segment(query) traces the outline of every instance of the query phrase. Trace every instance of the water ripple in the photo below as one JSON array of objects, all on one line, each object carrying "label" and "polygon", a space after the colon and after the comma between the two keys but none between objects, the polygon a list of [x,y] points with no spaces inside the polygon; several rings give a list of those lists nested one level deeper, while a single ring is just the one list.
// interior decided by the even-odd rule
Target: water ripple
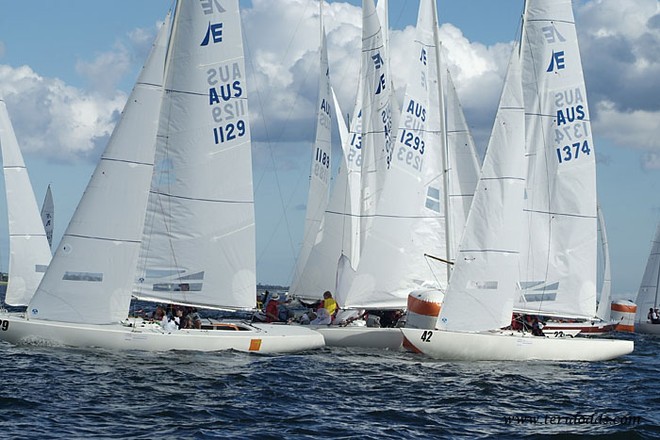
[{"label": "water ripple", "polygon": [[252,355],[234,352],[218,353],[177,352],[171,353],[119,352],[1,344],[3,385],[0,389],[0,429],[4,437],[77,438],[170,438],[315,439],[321,437],[337,439],[519,438],[528,439],[596,438],[600,439],[657,438],[660,425],[658,385],[660,338],[637,335],[635,353],[615,361],[590,363],[544,362],[441,362],[415,355],[390,351],[329,348],[298,354],[276,355]]}]

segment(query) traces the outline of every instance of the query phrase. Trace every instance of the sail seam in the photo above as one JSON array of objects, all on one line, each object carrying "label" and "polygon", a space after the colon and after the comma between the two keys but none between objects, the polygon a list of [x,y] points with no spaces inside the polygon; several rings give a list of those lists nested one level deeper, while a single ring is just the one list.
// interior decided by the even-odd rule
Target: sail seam
[{"label": "sail seam", "polygon": [[197,198],[181,196],[160,192],[150,191],[151,194],[155,194],[161,196],[183,200],[198,201],[216,203],[239,204],[254,204],[254,201],[229,200],[223,200],[217,199],[219,200]]},{"label": "sail seam", "polygon": [[141,243],[141,240],[133,240],[117,238],[109,238],[97,236],[93,236],[77,234],[67,234],[68,237],[73,237],[87,239],[93,239],[105,241],[121,242],[134,243]]}]

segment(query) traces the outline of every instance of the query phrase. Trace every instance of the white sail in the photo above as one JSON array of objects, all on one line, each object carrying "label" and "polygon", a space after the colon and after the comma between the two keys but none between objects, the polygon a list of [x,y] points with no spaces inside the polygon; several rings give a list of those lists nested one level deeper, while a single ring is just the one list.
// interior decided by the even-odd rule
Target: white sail
[{"label": "white sail", "polygon": [[598,303],[596,312],[596,316],[604,321],[609,321],[611,317],[611,268],[609,250],[609,245],[607,237],[605,221],[600,205],[597,206],[598,223],[599,227],[598,227],[601,245],[603,262],[603,279]]},{"label": "white sail", "polygon": [[[337,173],[328,205],[323,217],[318,234],[297,283],[293,284],[290,291],[292,295],[300,298],[317,300],[322,299],[323,292],[336,290],[338,263],[342,257],[348,259],[352,249],[353,237],[351,231],[359,226],[359,217],[351,215],[350,210],[352,205],[348,182],[348,174],[349,164],[347,155],[342,154],[339,169]],[[343,146],[351,146],[350,140],[351,136],[341,115],[342,113],[333,89],[332,94],[340,141]],[[354,174],[359,175],[359,171]]]},{"label": "white sail", "polygon": [[52,194],[51,187],[52,186],[48,185],[40,213],[47,240],[50,248],[52,248],[52,239],[54,227],[54,204]]},{"label": "white sail", "polygon": [[652,243],[651,248],[636,300],[637,310],[635,320],[635,326],[647,322],[647,317],[650,307],[654,309],[660,307],[660,224],[659,222]]},{"label": "white sail", "polygon": [[[362,4],[362,52],[357,94],[347,141],[342,143],[342,151],[345,158],[346,186],[333,188],[330,205],[343,217],[340,222],[342,233],[341,237],[342,249],[336,268],[336,291],[343,291],[352,284],[361,256],[364,236],[370,225],[372,216],[384,181],[382,157],[385,131],[376,132],[379,126],[378,117],[379,109],[389,109],[390,86],[386,55],[377,11],[372,0],[364,0]],[[380,121],[391,123],[390,112],[385,119]],[[338,179],[343,179],[340,168]],[[334,204],[332,198],[336,198]]]},{"label": "white sail", "polygon": [[520,271],[522,291],[516,302],[516,309],[535,314],[591,318],[596,313],[597,236],[595,154],[589,112],[571,0],[527,0],[522,37],[522,66],[526,121],[528,168],[525,205],[526,219],[525,230],[520,233],[525,236],[527,244],[522,250]]},{"label": "white sail", "polygon": [[135,270],[144,223],[149,184],[152,176],[155,142],[162,97],[163,70],[168,32],[167,23],[160,31],[151,53],[127,102],[121,117],[96,168],[38,289],[28,307],[29,317],[74,323],[107,324],[125,319],[128,313]]},{"label": "white sail", "polygon": [[[317,114],[316,137],[312,150],[310,181],[307,204],[303,241],[296,264],[296,268],[290,290],[294,295],[306,291],[300,285],[307,261],[313,247],[322,237],[322,223],[328,203],[328,195],[331,173],[331,154],[332,102],[332,93],[330,81],[325,30],[323,23],[321,10],[321,35],[320,58],[319,93],[317,105]],[[332,289],[329,285],[325,290]]]},{"label": "white sail", "polygon": [[391,83],[382,30],[373,0],[363,0],[362,5],[363,24],[362,35],[362,63],[364,78],[362,93],[362,128],[361,135],[362,163],[361,167],[360,252],[363,248],[367,231],[370,229],[385,182],[392,158],[392,126],[390,98],[390,91]]},{"label": "white sail", "polygon": [[27,305],[37,288],[51,259],[51,253],[28,174],[7,110],[4,99],[0,99],[0,148],[2,154],[7,206],[9,241],[9,251],[8,282],[5,299],[5,303],[14,306],[23,306]]},{"label": "white sail", "polygon": [[470,211],[438,322],[438,328],[455,331],[479,331],[497,329],[510,324],[513,302],[518,280],[518,263],[521,240],[520,231],[523,221],[523,200],[525,176],[525,138],[524,111],[518,51],[516,46],[511,58],[497,115]]},{"label": "white sail", "polygon": [[450,218],[450,227],[447,245],[449,249],[448,256],[452,260],[456,254],[456,250],[460,241],[479,177],[481,162],[473,138],[469,129],[450,73],[447,71],[446,99],[445,104],[447,138],[446,136],[448,164],[448,211]]},{"label": "white sail", "polygon": [[394,142],[391,166],[369,230],[365,237],[359,266],[350,284],[338,287],[337,298],[342,308],[405,308],[409,291],[425,287],[438,287],[438,281],[446,288],[445,272],[433,273],[424,257],[425,252],[445,256],[444,203],[439,202],[444,197],[442,159],[442,135],[439,121],[443,116],[440,105],[441,82],[438,74],[437,51],[434,36],[435,27],[433,1],[422,0],[419,11],[416,38],[410,52],[413,56],[416,73],[407,86],[399,126]]},{"label": "white sail", "polygon": [[134,294],[139,298],[225,309],[248,309],[256,306],[256,263],[254,205],[252,179],[251,145],[245,68],[240,15],[237,1],[211,2],[184,2],[178,2],[172,40],[169,49],[164,88],[165,92],[159,125],[154,174],[149,200]]}]

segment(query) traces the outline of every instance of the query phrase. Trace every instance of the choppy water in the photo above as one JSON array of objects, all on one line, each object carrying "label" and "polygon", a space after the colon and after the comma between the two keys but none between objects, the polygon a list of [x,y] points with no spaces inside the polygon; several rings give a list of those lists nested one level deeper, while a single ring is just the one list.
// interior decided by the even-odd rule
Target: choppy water
[{"label": "choppy water", "polygon": [[589,438],[660,438],[659,338],[637,335],[635,353],[618,360],[594,363],[488,362],[438,362],[413,354],[371,350],[329,348],[292,355],[259,355],[230,352],[212,353],[177,352],[173,353],[113,352],[1,344],[0,432],[3,438],[245,438],[264,439],[327,438],[418,439],[437,438],[563,438],[570,433]]}]

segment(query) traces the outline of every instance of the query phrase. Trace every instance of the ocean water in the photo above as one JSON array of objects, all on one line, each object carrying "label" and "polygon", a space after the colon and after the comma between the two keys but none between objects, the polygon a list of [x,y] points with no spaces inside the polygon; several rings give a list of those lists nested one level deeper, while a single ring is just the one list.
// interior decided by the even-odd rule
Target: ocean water
[{"label": "ocean water", "polygon": [[342,439],[517,438],[530,439],[553,438],[660,439],[660,392],[658,387],[660,338],[641,335],[620,335],[636,341],[634,353],[614,361],[590,363],[500,362],[439,362],[412,353],[330,347],[298,354],[264,355],[229,352],[208,353],[186,352],[149,353],[70,349],[58,347],[17,346],[1,343],[0,432],[2,438],[122,438],[145,439],[231,438],[248,439]]}]

